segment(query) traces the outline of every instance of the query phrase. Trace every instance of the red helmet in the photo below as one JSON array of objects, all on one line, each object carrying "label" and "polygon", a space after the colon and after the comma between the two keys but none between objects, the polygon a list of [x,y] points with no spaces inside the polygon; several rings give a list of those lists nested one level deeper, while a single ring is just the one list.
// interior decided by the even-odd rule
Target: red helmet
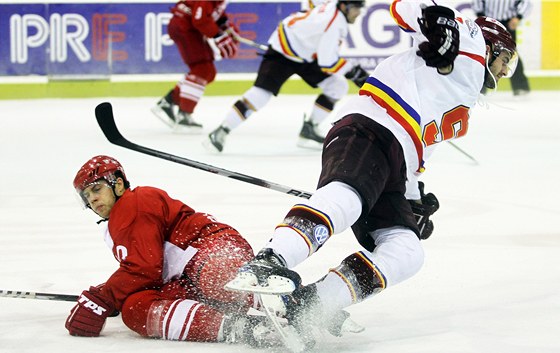
[{"label": "red helmet", "polygon": [[73,182],[74,187],[79,194],[90,184],[101,179],[106,180],[111,185],[115,184],[117,177],[123,178],[126,188],[129,185],[123,168],[117,160],[111,157],[103,155],[99,155],[92,158],[85,163],[80,169],[76,175]]},{"label": "red helmet", "polygon": [[517,64],[517,59],[516,44],[511,35],[503,24],[491,17],[481,16],[476,19],[475,23],[481,28],[483,36],[487,45],[489,45],[492,51],[493,59],[497,58],[502,51],[507,52],[512,56],[508,65],[509,69],[506,77],[510,77],[513,73]]}]

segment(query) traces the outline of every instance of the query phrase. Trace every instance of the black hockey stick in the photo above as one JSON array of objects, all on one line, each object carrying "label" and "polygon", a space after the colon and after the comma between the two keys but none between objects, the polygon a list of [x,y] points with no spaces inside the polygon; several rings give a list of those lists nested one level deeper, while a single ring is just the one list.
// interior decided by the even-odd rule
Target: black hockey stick
[{"label": "black hockey stick", "polygon": [[248,183],[278,191],[288,194],[308,199],[311,197],[311,193],[275,183],[247,175],[231,171],[189,159],[139,145],[129,141],[119,131],[114,120],[112,107],[110,103],[105,102],[98,105],[95,110],[96,119],[99,125],[109,142],[128,149],[191,167]]},{"label": "black hockey stick", "polygon": [[28,292],[21,291],[0,290],[0,297],[16,298],[31,299],[48,300],[67,301],[74,302],[78,300],[78,295],[61,294],[53,293]]}]

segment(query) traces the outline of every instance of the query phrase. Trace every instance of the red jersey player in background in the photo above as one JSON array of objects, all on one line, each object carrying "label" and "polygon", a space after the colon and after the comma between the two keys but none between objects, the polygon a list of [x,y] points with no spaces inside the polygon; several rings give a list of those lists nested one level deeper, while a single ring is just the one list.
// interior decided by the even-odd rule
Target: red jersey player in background
[{"label": "red jersey player in background", "polygon": [[176,45],[184,62],[190,70],[182,80],[164,97],[157,104],[151,111],[164,122],[175,130],[200,130],[203,126],[191,118],[195,108],[203,94],[206,86],[215,80],[216,73],[215,60],[235,57],[238,49],[238,44],[232,33],[237,30],[229,20],[225,10],[228,1],[179,1],[171,10],[173,15],[168,26],[169,35]]},{"label": "red jersey player in background", "polygon": [[[182,202],[169,197],[165,191],[152,187],[137,187],[132,189],[121,164],[113,158],[101,155],[90,159],[79,170],[73,182],[75,188],[85,205],[106,221],[105,241],[120,264],[118,269],[102,285],[90,287],[82,293],[66,322],[66,327],[72,336],[99,336],[107,317],[120,311],[125,325],[142,336],[174,340],[240,343],[262,346],[269,337],[262,316],[246,315],[253,302],[252,295],[231,292],[223,289],[224,284],[235,276],[237,268],[253,257],[253,251],[248,242],[231,226],[218,222],[209,214],[197,212]],[[262,335],[255,336],[257,331]]]}]

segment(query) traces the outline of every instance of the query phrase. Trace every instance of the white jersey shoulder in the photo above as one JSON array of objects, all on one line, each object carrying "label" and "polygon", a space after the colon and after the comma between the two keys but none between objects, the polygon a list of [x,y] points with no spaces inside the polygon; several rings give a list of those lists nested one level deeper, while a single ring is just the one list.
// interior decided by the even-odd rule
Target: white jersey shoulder
[{"label": "white jersey shoulder", "polygon": [[281,53],[289,59],[299,62],[311,62],[317,59],[318,64],[327,72],[336,72],[347,62],[339,57],[340,46],[348,33],[348,25],[343,13],[337,9],[337,1],[326,1],[308,11],[295,13],[285,18],[270,37],[269,42],[273,49]]}]

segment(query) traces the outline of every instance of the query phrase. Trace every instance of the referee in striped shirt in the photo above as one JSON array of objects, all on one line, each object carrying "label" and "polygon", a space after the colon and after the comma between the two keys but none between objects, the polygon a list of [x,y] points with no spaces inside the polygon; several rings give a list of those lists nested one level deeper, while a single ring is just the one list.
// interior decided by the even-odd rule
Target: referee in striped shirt
[{"label": "referee in striped shirt", "polygon": [[[516,30],[522,18],[527,14],[530,7],[530,0],[472,0],[472,8],[477,16],[486,16],[494,18],[502,23],[508,30],[516,42]],[[520,57],[515,72],[511,78],[511,84],[514,95],[525,95],[529,93],[530,89],[528,80],[524,73],[523,65]]]}]

